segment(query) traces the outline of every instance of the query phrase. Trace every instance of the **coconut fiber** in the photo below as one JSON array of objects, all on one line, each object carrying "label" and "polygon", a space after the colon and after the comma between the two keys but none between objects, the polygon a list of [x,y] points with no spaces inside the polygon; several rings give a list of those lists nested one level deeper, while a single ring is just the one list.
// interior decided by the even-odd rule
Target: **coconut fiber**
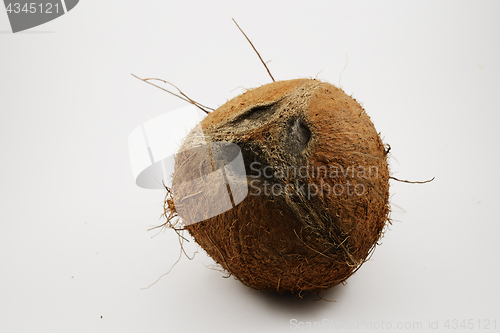
[{"label": "coconut fiber", "polygon": [[[389,173],[386,149],[369,117],[358,102],[333,85],[313,79],[296,79],[271,83],[245,92],[229,101],[207,116],[201,123],[202,133],[194,131],[187,136],[176,158],[173,182],[179,184],[171,197],[165,200],[165,214],[172,217],[178,207],[189,204],[189,212],[196,214],[210,207],[222,206],[223,191],[231,191],[233,208],[197,223],[184,222],[184,227],[201,247],[225,270],[247,286],[261,290],[284,292],[322,291],[345,281],[367,260],[382,234],[389,215]],[[214,187],[209,175],[222,166],[199,157],[196,149],[201,149],[203,140],[214,143],[221,142],[231,143],[239,147],[246,171],[244,179],[233,179],[232,186]],[[182,180],[205,176],[203,186],[194,189],[190,183]],[[247,190],[246,196],[238,203],[234,198]],[[232,175],[226,171],[225,179],[230,182]]]}]

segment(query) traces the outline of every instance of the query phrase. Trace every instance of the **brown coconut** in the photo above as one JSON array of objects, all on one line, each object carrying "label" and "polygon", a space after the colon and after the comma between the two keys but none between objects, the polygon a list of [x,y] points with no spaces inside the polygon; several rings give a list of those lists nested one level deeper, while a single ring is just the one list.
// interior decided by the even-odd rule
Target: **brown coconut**
[{"label": "brown coconut", "polygon": [[[185,222],[185,227],[200,246],[224,269],[246,285],[255,289],[282,292],[322,291],[343,282],[365,262],[381,236],[388,219],[389,175],[386,149],[366,112],[355,100],[333,85],[313,79],[297,79],[271,83],[247,91],[229,101],[207,116],[201,123],[204,138],[194,132],[187,136],[176,158],[173,182],[179,184],[172,198],[166,200],[165,210],[171,216],[180,205],[187,205],[193,214],[221,204],[222,193],[230,188],[225,186],[214,188],[208,179],[204,188],[191,189],[183,180],[209,176],[219,166],[202,160],[196,152],[203,140],[210,142],[228,142],[236,144],[241,150],[247,174],[239,189],[249,188],[245,199],[223,213],[196,223]],[[238,189],[232,187],[234,198]],[[267,174],[262,172],[267,165]]]}]

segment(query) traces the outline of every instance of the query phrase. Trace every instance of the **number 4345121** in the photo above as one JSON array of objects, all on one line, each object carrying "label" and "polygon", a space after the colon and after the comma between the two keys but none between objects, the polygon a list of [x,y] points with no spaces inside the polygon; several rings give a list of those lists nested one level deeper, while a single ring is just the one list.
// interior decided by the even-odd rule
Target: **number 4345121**
[{"label": "number 4345121", "polygon": [[41,4],[33,3],[26,3],[23,5],[19,3],[9,3],[6,8],[8,13],[22,13],[20,12],[27,13],[47,13],[45,14],[59,13],[59,3],[54,4],[50,3],[44,3],[46,4],[40,3]]},{"label": "number 4345121", "polygon": [[464,320],[451,319],[447,319],[444,325],[444,328],[449,329],[492,329],[496,330],[497,326],[496,318],[495,320],[483,319],[485,320],[476,320],[472,319]]}]

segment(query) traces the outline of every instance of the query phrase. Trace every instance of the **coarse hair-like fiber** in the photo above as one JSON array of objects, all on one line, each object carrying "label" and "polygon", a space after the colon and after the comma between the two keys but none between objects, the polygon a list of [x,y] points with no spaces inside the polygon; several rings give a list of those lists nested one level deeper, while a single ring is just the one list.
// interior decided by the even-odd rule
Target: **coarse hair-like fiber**
[{"label": "coarse hair-like fiber", "polygon": [[[389,216],[389,172],[386,149],[370,118],[358,102],[333,85],[313,79],[297,79],[275,82],[251,89],[232,99],[207,116],[201,123],[204,139],[209,142],[229,142],[238,145],[241,150],[247,174],[244,186],[249,192],[243,201],[221,214],[193,224],[186,223],[184,227],[201,247],[225,270],[247,286],[261,290],[284,292],[322,291],[343,282],[365,262],[381,237]],[[199,145],[200,140],[192,131],[185,139],[181,150],[185,152],[176,156],[173,181],[197,177],[201,174],[209,175],[213,167],[201,162],[190,149]],[[193,213],[206,207],[221,204],[221,195],[208,184],[203,190],[210,194],[198,198],[186,182],[185,188],[180,185],[173,198],[165,199],[165,212],[172,216],[177,204],[188,204]],[[276,172],[263,172],[265,167]],[[301,174],[296,170],[308,170]]]}]

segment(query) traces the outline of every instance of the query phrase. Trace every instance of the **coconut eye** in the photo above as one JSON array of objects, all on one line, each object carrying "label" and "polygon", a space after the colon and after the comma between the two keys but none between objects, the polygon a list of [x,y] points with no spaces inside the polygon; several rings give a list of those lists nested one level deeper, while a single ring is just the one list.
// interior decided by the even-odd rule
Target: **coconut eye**
[{"label": "coconut eye", "polygon": [[272,117],[279,106],[274,103],[267,105],[259,105],[249,109],[235,119],[234,124],[236,126],[242,126],[245,128],[254,128],[260,126],[267,121]]},{"label": "coconut eye", "polygon": [[251,120],[257,120],[270,115],[275,110],[272,110],[272,106],[259,106],[252,109],[247,113],[245,118]]},{"label": "coconut eye", "polygon": [[297,118],[290,120],[287,127],[286,140],[286,145],[290,153],[294,154],[298,154],[302,152],[305,148],[311,137],[311,132],[305,123],[301,118]]}]

